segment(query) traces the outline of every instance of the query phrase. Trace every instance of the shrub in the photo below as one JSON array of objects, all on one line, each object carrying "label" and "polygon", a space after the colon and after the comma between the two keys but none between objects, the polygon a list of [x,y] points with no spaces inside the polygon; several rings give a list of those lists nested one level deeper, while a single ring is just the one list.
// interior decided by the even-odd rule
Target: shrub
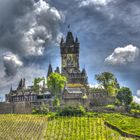
[{"label": "shrub", "polygon": [[34,108],[32,111],[32,114],[48,114],[49,113],[49,109],[47,105],[43,104],[39,107],[38,108]]},{"label": "shrub", "polygon": [[110,104],[105,107],[109,109],[114,109],[115,107],[115,105]]},{"label": "shrub", "polygon": [[86,112],[84,107],[82,106],[75,107],[69,106],[71,107],[66,107],[62,109],[59,113],[60,116],[80,116],[85,114],[85,112]]},{"label": "shrub", "polygon": [[140,105],[134,102],[132,102],[131,105],[131,109],[135,109],[140,110]]}]

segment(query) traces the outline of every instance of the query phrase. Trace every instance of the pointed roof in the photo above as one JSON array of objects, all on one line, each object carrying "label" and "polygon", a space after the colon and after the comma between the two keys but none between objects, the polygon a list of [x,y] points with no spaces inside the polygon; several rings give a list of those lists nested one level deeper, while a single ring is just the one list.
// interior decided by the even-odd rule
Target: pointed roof
[{"label": "pointed roof", "polygon": [[49,64],[47,76],[48,78],[49,76],[53,71],[51,64]]},{"label": "pointed roof", "polygon": [[23,84],[23,82],[22,77],[20,81],[17,89],[21,89]]},{"label": "pointed roof", "polygon": [[12,93],[13,89],[12,90],[12,85],[11,83],[10,93]]},{"label": "pointed roof", "polygon": [[79,41],[78,42],[78,37],[76,37],[75,42],[78,43]]},{"label": "pointed roof", "polygon": [[67,45],[73,45],[74,43],[74,39],[73,35],[71,31],[68,31],[66,38],[66,41]]},{"label": "pointed roof", "polygon": [[25,83],[26,81],[24,77],[22,84],[22,87],[25,87]]},{"label": "pointed roof", "polygon": [[55,72],[58,73],[60,73],[60,71],[59,67],[56,67],[56,68]]},{"label": "pointed roof", "polygon": [[86,74],[86,72],[85,68],[83,68],[82,73],[82,74]]},{"label": "pointed roof", "polygon": [[62,45],[64,41],[63,36],[61,39],[60,45]]}]

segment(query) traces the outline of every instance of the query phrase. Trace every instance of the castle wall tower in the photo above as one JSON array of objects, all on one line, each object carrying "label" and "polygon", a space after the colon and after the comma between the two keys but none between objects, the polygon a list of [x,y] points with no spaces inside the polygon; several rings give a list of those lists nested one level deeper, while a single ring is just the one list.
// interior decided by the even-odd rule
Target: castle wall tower
[{"label": "castle wall tower", "polygon": [[62,37],[60,45],[61,53],[61,57],[62,71],[66,71],[65,70],[69,72],[70,73],[72,73],[74,71],[79,71],[79,46],[78,39],[77,37],[74,41],[74,38],[72,32],[69,31],[67,34],[66,40],[65,43],[63,38]]},{"label": "castle wall tower", "polygon": [[66,39],[65,41],[62,37],[60,44],[61,58],[61,73],[67,77],[68,81],[68,83],[76,83],[87,84],[87,77],[86,72],[82,73],[80,70],[79,61],[79,48],[80,44],[77,37],[74,39],[73,35],[71,31],[68,31],[66,38]]},{"label": "castle wall tower", "polygon": [[47,79],[52,72],[53,72],[52,65],[50,63],[48,68]]}]

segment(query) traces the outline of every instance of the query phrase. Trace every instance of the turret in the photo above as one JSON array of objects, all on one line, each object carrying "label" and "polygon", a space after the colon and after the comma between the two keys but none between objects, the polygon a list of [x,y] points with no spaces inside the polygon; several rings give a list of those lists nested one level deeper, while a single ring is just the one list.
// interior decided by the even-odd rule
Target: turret
[{"label": "turret", "polygon": [[23,81],[22,86],[24,89],[26,85],[25,84],[26,81],[24,77]]},{"label": "turret", "polygon": [[25,77],[23,80],[21,77],[21,79],[18,86],[17,90],[25,88]]},{"label": "turret", "polygon": [[47,79],[49,76],[53,71],[51,64],[50,63],[48,68]]},{"label": "turret", "polygon": [[79,43],[78,38],[79,37],[76,37],[75,42],[75,43]]},{"label": "turret", "polygon": [[67,46],[73,45],[74,43],[74,38],[72,32],[69,31],[67,34],[66,41]]},{"label": "turret", "polygon": [[83,68],[82,73],[84,75],[86,75],[86,72],[85,68]]},{"label": "turret", "polygon": [[55,72],[58,73],[60,73],[59,67],[56,67],[56,68]]},{"label": "turret", "polygon": [[12,90],[12,86],[11,84],[10,93],[12,93],[13,89]]},{"label": "turret", "polygon": [[64,41],[63,36],[61,39],[60,46],[63,46]]},{"label": "turret", "polygon": [[22,89],[22,87],[23,83],[22,78],[21,79],[18,86],[17,90]]}]

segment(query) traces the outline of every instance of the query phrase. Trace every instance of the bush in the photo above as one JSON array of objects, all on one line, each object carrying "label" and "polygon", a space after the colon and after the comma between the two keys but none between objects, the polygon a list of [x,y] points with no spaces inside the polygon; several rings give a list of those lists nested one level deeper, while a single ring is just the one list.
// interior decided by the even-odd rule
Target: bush
[{"label": "bush", "polygon": [[82,106],[75,107],[69,106],[71,107],[66,107],[62,109],[59,113],[60,116],[80,116],[85,114],[85,112],[86,112],[84,107]]},{"label": "bush", "polygon": [[131,109],[135,109],[140,110],[140,104],[138,104],[134,102],[132,102],[131,105]]},{"label": "bush", "polygon": [[49,113],[49,109],[47,105],[43,104],[39,107],[38,108],[34,108],[32,111],[32,114],[48,114]]}]

